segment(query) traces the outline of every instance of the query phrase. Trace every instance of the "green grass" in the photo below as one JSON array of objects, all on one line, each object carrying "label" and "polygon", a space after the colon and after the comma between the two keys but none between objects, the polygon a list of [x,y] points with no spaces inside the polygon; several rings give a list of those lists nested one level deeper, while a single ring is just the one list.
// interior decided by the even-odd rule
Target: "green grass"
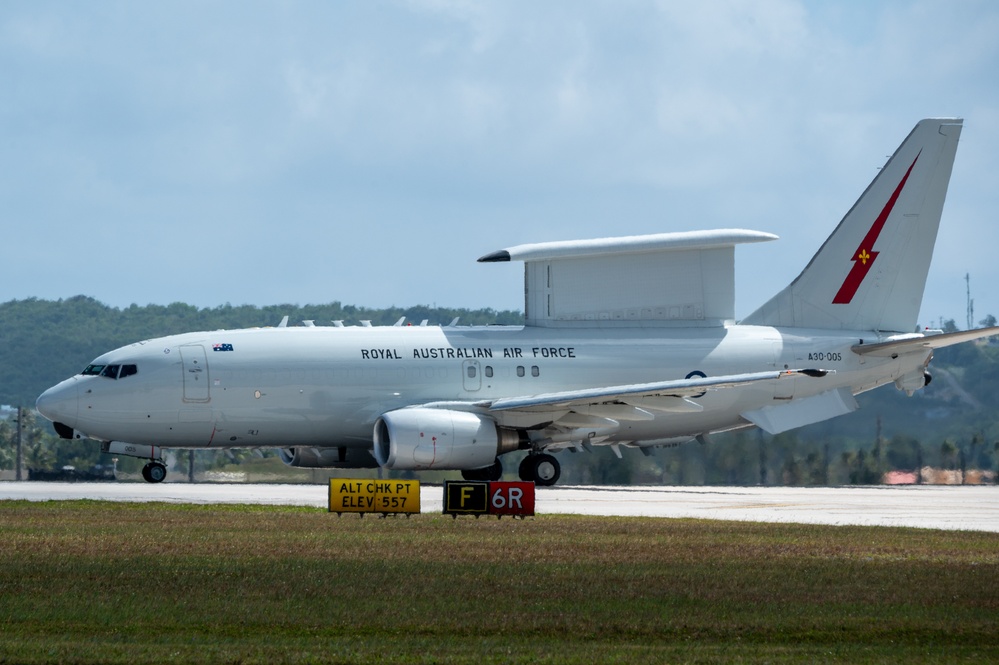
[{"label": "green grass", "polygon": [[632,518],[545,516],[521,521],[420,515],[410,518],[337,517],[319,509],[82,502],[0,502],[0,662],[629,662],[885,662],[999,662],[999,534]]}]

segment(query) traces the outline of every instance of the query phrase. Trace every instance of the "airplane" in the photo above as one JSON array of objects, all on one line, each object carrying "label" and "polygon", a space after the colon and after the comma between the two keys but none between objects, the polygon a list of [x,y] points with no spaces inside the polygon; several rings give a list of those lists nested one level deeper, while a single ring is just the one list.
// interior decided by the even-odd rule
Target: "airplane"
[{"label": "airplane", "polygon": [[105,452],[149,459],[142,476],[154,484],[165,479],[164,449],[277,448],[281,459],[292,467],[459,471],[468,480],[498,480],[503,474],[502,456],[526,450],[517,475],[541,486],[555,485],[562,473],[555,452],[609,446],[620,458],[622,449],[650,450],[696,440],[705,442],[711,434],[755,426],[773,435],[857,410],[855,395],[889,383],[911,395],[929,383],[928,365],[935,349],[999,333],[999,327],[950,333],[917,328],[917,319],[963,120],[945,118],[920,120],[796,279],[741,322],[734,322],[734,246],[777,239],[771,234],[737,228],[517,245],[484,255],[480,263],[524,262],[525,322],[515,326],[437,326],[314,325],[207,331],[144,340],[106,353],[37,398],[37,409],[63,438],[98,440]]}]

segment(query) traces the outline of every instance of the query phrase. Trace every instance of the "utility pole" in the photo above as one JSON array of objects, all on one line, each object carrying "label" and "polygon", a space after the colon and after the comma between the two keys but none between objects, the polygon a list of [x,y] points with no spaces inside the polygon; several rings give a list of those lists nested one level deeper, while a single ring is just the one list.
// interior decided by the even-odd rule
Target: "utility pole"
[{"label": "utility pole", "polygon": [[970,273],[966,273],[966,288],[967,310],[966,308],[967,323],[966,330],[970,330],[973,328],[974,316],[974,306],[970,294]]},{"label": "utility pole", "polygon": [[17,409],[17,418],[16,459],[16,481],[22,481],[23,452],[22,445],[22,431],[23,409],[19,406]]},{"label": "utility pole", "polygon": [[828,440],[826,440],[823,445],[824,467],[824,486],[830,486],[830,476],[831,478],[830,469],[831,463],[829,451],[830,446]]},{"label": "utility pole", "polygon": [[762,430],[757,431],[758,436],[759,468],[759,486],[766,486],[768,481],[767,472],[767,460],[765,447],[765,443]]},{"label": "utility pole", "polygon": [[916,444],[917,472],[917,478],[916,482],[920,485],[923,484],[923,478],[922,471],[923,465],[922,450],[922,446],[918,443]]},{"label": "utility pole", "polygon": [[882,420],[880,413],[876,420],[876,435],[875,446],[873,451],[873,455],[875,459],[875,465],[879,484],[883,482],[883,472],[884,468],[883,453]]}]

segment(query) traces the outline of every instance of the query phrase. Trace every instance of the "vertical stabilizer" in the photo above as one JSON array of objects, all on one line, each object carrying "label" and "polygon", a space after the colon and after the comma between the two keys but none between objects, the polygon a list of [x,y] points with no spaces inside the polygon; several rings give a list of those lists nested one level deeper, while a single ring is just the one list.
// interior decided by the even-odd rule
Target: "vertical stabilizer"
[{"label": "vertical stabilizer", "polygon": [[927,119],[919,122],[801,273],[791,284],[742,322],[746,324],[792,327],[912,332],[915,328],[962,124],[962,119]]}]

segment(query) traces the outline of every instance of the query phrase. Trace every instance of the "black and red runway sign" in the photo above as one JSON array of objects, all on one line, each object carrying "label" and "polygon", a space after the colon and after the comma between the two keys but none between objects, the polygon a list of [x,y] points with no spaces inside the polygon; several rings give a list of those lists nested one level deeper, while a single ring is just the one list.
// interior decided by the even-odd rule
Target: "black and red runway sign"
[{"label": "black and red runway sign", "polygon": [[444,492],[443,513],[456,517],[460,515],[495,515],[499,517],[506,515],[523,517],[535,515],[535,486],[534,482],[512,481],[445,481]]}]

